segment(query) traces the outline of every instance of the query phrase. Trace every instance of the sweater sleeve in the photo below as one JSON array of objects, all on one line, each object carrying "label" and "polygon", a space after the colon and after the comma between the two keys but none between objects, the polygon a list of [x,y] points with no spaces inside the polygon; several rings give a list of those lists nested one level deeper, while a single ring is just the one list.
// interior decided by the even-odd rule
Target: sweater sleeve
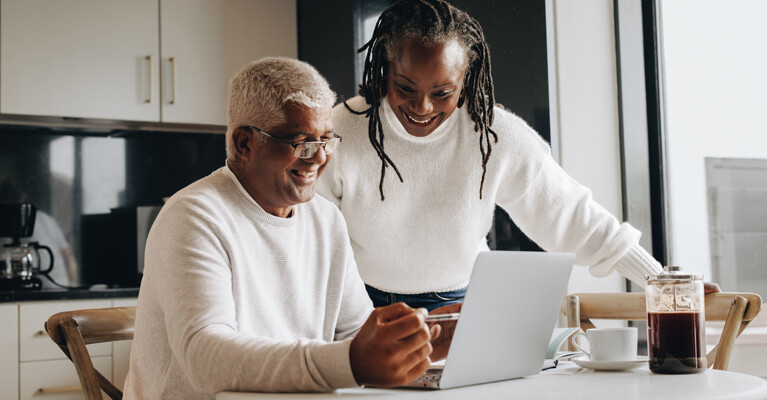
[{"label": "sweater sleeve", "polygon": [[349,362],[349,341],[328,343],[318,340],[281,340],[239,332],[232,288],[232,276],[225,247],[216,232],[216,224],[212,223],[203,207],[183,207],[169,203],[152,230],[147,248],[147,266],[151,291],[161,306],[168,342],[174,359],[180,366],[192,387],[198,392],[212,394],[227,390],[246,391],[329,391],[336,388],[357,386]]},{"label": "sweater sleeve", "polygon": [[591,274],[597,276],[605,276],[614,270],[644,287],[645,282],[643,275],[655,273],[661,270],[660,265],[638,244],[641,233],[627,223],[620,223],[616,218],[593,199],[591,191],[571,178],[552,158],[548,146],[530,129],[525,127],[528,131],[521,134],[529,137],[514,143],[520,147],[515,153],[524,161],[516,164],[513,171],[507,171],[505,182],[500,186],[497,203],[506,210],[521,230],[545,250],[572,252],[576,254],[576,264],[588,266]]},{"label": "sweater sleeve", "polygon": [[373,304],[364,287],[364,284],[358,272],[356,263],[352,255],[351,245],[349,243],[347,254],[349,254],[347,262],[344,288],[340,314],[337,321],[335,340],[343,340],[354,336],[364,323],[373,310]]}]

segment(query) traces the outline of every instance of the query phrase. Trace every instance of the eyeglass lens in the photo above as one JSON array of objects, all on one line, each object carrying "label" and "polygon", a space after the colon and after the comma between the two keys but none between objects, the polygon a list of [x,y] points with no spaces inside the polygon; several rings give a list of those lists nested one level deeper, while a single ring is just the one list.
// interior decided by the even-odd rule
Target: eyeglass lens
[{"label": "eyeglass lens", "polygon": [[337,137],[324,142],[306,142],[298,144],[295,148],[294,152],[294,156],[298,158],[309,158],[314,156],[318,152],[320,148],[324,148],[325,154],[332,154],[335,149],[340,141]]}]

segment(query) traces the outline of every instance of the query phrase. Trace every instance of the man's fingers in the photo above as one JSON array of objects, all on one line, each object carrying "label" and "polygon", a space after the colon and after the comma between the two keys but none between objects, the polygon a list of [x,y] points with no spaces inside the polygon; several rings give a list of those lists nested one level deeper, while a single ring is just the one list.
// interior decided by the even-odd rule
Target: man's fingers
[{"label": "man's fingers", "polygon": [[431,360],[427,357],[414,365],[407,373],[406,383],[413,382],[426,372],[431,365]]},{"label": "man's fingers", "polygon": [[401,385],[409,383],[413,381],[423,374],[431,365],[431,359],[428,357],[432,350],[431,346],[427,343],[426,345],[407,355],[399,364],[397,369],[401,372],[397,373],[403,381],[397,384]]},{"label": "man's fingers", "polygon": [[436,324],[432,326],[431,325],[430,332],[431,338],[431,342],[433,342],[438,339],[442,332],[442,330],[441,325],[437,324]]},{"label": "man's fingers", "polygon": [[430,366],[429,354],[433,351],[430,341],[432,332],[438,335],[440,328],[429,329],[425,322],[427,312],[423,309],[413,309],[404,304],[397,304],[375,309],[353,340],[350,349],[350,362],[355,379],[360,386],[369,384],[387,386],[404,384],[413,381]]},{"label": "man's fingers", "polygon": [[384,323],[381,327],[385,333],[395,340],[402,340],[418,332],[422,331],[429,335],[429,330],[425,322],[426,313],[415,310],[411,314],[403,316],[395,320]]},{"label": "man's fingers", "polygon": [[429,360],[429,356],[432,352],[433,348],[429,342],[425,343],[425,344],[409,354],[405,359],[405,365],[408,365],[410,370],[415,364],[419,363],[425,359]]},{"label": "man's fingers", "polygon": [[373,312],[377,319],[381,323],[385,323],[396,320],[404,316],[406,316],[415,312],[416,310],[401,302],[390,305],[382,307],[376,308]]},{"label": "man's fingers", "polygon": [[416,351],[423,346],[431,342],[431,336],[429,332],[425,329],[421,329],[410,335],[400,340],[397,345],[399,351],[403,354],[409,354]]}]

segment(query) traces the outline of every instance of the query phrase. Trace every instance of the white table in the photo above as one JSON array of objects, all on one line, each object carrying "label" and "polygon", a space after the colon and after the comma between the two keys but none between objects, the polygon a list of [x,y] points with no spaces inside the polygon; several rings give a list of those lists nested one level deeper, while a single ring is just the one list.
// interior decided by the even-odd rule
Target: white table
[{"label": "white table", "polygon": [[703,400],[707,399],[758,400],[767,399],[767,380],[754,376],[733,372],[709,369],[706,373],[686,375],[663,375],[653,374],[646,368],[626,371],[605,372],[586,369],[567,375],[543,374],[500,382],[436,391],[401,389],[378,389],[366,388],[344,389],[329,393],[306,394],[237,393],[227,392],[218,394],[216,400],[281,400],[303,398],[316,400],[333,399],[339,400],[364,399],[453,399],[457,400],[474,399],[547,399],[566,400],[585,399],[591,400],[608,399],[680,400],[687,399]]}]

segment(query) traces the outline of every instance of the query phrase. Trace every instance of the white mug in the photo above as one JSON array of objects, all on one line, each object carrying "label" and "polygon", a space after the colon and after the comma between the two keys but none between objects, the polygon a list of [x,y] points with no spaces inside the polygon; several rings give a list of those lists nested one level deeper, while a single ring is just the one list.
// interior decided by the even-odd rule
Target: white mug
[{"label": "white mug", "polygon": [[[578,332],[571,337],[571,343],[579,350],[587,354],[592,361],[628,361],[635,360],[637,355],[637,327],[617,327],[615,328],[598,328],[588,329],[586,333]],[[588,340],[590,352],[579,345],[577,338],[584,337]]]}]

